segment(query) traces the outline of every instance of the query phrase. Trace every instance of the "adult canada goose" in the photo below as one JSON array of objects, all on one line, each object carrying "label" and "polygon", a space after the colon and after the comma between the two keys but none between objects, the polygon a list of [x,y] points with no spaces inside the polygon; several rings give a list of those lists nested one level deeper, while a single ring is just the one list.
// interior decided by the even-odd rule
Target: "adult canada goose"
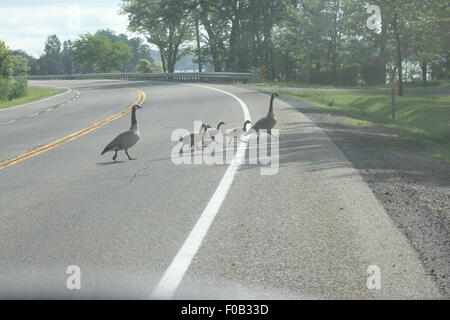
[{"label": "adult canada goose", "polygon": [[182,143],[179,153],[182,154],[183,152],[183,146],[188,145],[192,148],[198,145],[199,142],[202,142],[202,146],[203,144],[206,130],[207,130],[212,127],[206,124],[202,124],[197,133],[192,132],[182,137],[180,137],[179,142],[183,142]]},{"label": "adult canada goose", "polygon": [[222,135],[222,137],[225,137],[226,133],[225,121],[219,121],[215,129],[212,128],[207,130],[207,137],[211,139],[212,141],[217,142],[216,139],[217,136]]},{"label": "adult canada goose", "polygon": [[247,125],[252,123],[251,122],[250,120],[246,120],[244,123],[243,127],[238,127],[230,130],[226,135],[227,138],[230,138],[228,144],[234,139],[235,140],[241,138],[241,137],[247,130]]},{"label": "adult canada goose", "polygon": [[117,158],[117,152],[125,149],[125,152],[128,157],[128,159],[133,160],[128,153],[128,149],[134,146],[139,140],[140,136],[139,131],[139,127],[136,120],[136,109],[142,109],[142,106],[134,105],[131,112],[131,125],[130,130],[124,132],[120,134],[112,141],[106,146],[102,153],[103,156],[106,152],[115,151],[113,159],[115,162]]},{"label": "adult canada goose", "polygon": [[272,93],[270,101],[270,105],[268,114],[264,117],[258,120],[245,134],[245,137],[253,131],[257,131],[256,132],[258,136],[257,141],[259,144],[259,131],[262,130],[267,130],[268,135],[272,135],[271,131],[275,126],[277,122],[277,120],[274,112],[273,111],[273,102],[275,98],[279,96],[280,95],[276,93]]},{"label": "adult canada goose", "polygon": [[118,135],[112,142],[107,145],[101,154],[102,156],[106,153],[111,151],[115,151],[115,155],[113,156],[113,160],[116,161],[118,151],[124,150],[130,161],[136,159],[131,158],[127,150],[134,146],[138,141],[140,137],[139,129],[136,118],[136,110],[143,108],[137,104],[132,107],[132,117],[131,126],[129,130]]}]

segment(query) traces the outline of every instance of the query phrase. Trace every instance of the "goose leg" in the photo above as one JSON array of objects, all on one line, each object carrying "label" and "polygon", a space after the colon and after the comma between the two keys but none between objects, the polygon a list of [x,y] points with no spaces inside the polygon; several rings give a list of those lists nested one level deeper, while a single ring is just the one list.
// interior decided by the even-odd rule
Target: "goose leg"
[{"label": "goose leg", "polygon": [[267,133],[271,136],[277,139],[278,140],[280,140],[280,138],[274,135],[272,135],[271,130],[268,130]]},{"label": "goose leg", "polygon": [[260,137],[259,130],[257,130],[257,144],[259,144]]},{"label": "goose leg", "polygon": [[129,153],[128,155],[128,150],[129,149],[125,150],[126,155],[128,156],[129,160],[137,160],[135,159],[130,157]]},{"label": "goose leg", "polygon": [[112,159],[114,160],[112,161],[116,161],[117,157],[117,155],[118,151],[116,149],[115,154]]}]

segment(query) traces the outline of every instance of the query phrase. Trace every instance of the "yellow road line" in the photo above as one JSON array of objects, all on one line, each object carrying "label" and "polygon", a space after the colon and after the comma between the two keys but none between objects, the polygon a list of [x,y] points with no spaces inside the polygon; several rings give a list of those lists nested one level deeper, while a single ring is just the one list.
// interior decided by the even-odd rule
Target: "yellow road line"
[{"label": "yellow road line", "polygon": [[[76,139],[89,133],[115,120],[120,118],[132,110],[132,105],[110,116],[87,127],[61,138],[33,150],[2,162],[0,162],[0,170],[36,156],[43,153],[51,150]],[[139,97],[133,104],[142,105],[146,99],[146,94],[142,91],[138,89],[132,88],[130,89],[137,93]]]}]

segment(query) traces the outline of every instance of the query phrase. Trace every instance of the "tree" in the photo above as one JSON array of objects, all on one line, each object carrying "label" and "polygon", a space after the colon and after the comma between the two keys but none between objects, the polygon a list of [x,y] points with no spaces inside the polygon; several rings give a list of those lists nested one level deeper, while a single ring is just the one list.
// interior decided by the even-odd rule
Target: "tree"
[{"label": "tree", "polygon": [[67,74],[69,75],[80,71],[79,65],[78,65],[74,59],[73,44],[72,40],[68,40],[63,42],[63,48],[61,52],[61,67],[63,74]]},{"label": "tree", "polygon": [[147,59],[140,59],[138,64],[136,66],[135,71],[139,73],[152,73],[152,66],[151,62]]},{"label": "tree", "polygon": [[148,59],[153,65],[153,60],[151,56],[151,50],[149,46],[143,42],[145,41],[138,37],[129,38],[126,34],[122,34],[116,35],[116,33],[109,29],[100,29],[94,34],[98,36],[103,36],[107,37],[110,41],[114,42],[118,41],[122,41],[132,48],[132,56],[123,66],[120,71],[125,72],[133,72],[140,59]]},{"label": "tree", "polygon": [[8,78],[12,76],[14,68],[13,59],[13,58],[10,51],[4,42],[0,40],[0,78]]},{"label": "tree", "polygon": [[162,63],[163,62],[160,61],[156,62],[156,63],[153,69],[153,72],[161,73],[163,72],[163,68]]},{"label": "tree", "polygon": [[[413,43],[415,28],[418,24],[417,19],[417,15],[427,7],[429,0],[418,0],[414,1],[404,0],[379,0],[374,3],[380,6],[382,12],[383,22],[383,28],[386,28],[385,32],[386,36],[386,44],[394,63],[394,68],[399,86],[399,95],[404,96],[404,66],[405,60],[413,55],[414,48]],[[429,14],[427,18],[432,18]]]},{"label": "tree", "polygon": [[450,23],[450,9],[447,3],[433,3],[433,5],[428,1],[424,1],[422,6],[416,10],[414,24],[410,25],[411,31],[410,51],[412,58],[418,61],[421,71],[422,80],[425,84],[428,79],[428,74],[431,66],[439,60],[444,48],[450,37]]},{"label": "tree", "polygon": [[14,50],[11,52],[13,56],[19,56],[25,58],[27,62],[27,65],[29,68],[28,72],[32,75],[38,74],[37,73],[38,59],[30,55],[24,51],[22,50]]},{"label": "tree", "polygon": [[193,4],[192,0],[181,1],[173,0],[163,0],[156,2],[153,0],[123,0],[122,13],[128,15],[129,21],[129,29],[134,32],[140,32],[145,36],[148,42],[156,45],[159,49],[164,71],[170,73],[174,72],[176,61],[184,55],[188,53],[189,43],[193,37],[193,26],[189,15],[192,9]]},{"label": "tree", "polygon": [[124,64],[132,57],[132,51],[130,47],[122,41],[113,42],[104,36],[93,35],[89,33],[87,33],[80,36],[80,38],[75,41],[73,45],[73,51],[75,60],[85,67],[91,68],[96,72],[100,72],[105,73],[114,71],[124,66]]},{"label": "tree", "polygon": [[13,60],[13,75],[16,76],[23,76],[27,74],[30,70],[30,68],[28,65],[28,60],[25,58],[21,56],[15,55],[12,56]]},{"label": "tree", "polygon": [[58,35],[51,35],[47,37],[45,44],[44,53],[42,58],[44,65],[45,70],[47,74],[62,74],[61,61],[61,42],[57,36]]}]

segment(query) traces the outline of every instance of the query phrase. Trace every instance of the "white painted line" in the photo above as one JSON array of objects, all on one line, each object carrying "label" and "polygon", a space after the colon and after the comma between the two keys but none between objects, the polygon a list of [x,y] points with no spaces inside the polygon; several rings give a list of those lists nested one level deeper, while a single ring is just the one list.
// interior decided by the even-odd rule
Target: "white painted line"
[{"label": "white painted line", "polygon": [[[246,140],[240,143],[236,154],[213,195],[197,222],[177,254],[166,271],[151,295],[153,299],[171,299],[173,296],[199,248],[222,204],[233,182],[235,176],[239,168],[244,163],[247,144],[245,141],[248,139],[246,136]],[[220,92],[230,96],[236,100],[240,104],[246,120],[251,120],[250,113],[246,104],[238,97],[228,92],[218,89],[201,85],[190,85]]]},{"label": "white painted line", "polygon": [[49,112],[50,112],[54,110],[54,108],[50,108],[44,111]]},{"label": "white painted line", "polygon": [[28,115],[28,117],[33,117],[39,115],[39,113],[35,113]]},{"label": "white painted line", "polygon": [[15,122],[17,120],[12,120],[5,122],[1,123],[1,125],[5,125],[10,124]]}]

